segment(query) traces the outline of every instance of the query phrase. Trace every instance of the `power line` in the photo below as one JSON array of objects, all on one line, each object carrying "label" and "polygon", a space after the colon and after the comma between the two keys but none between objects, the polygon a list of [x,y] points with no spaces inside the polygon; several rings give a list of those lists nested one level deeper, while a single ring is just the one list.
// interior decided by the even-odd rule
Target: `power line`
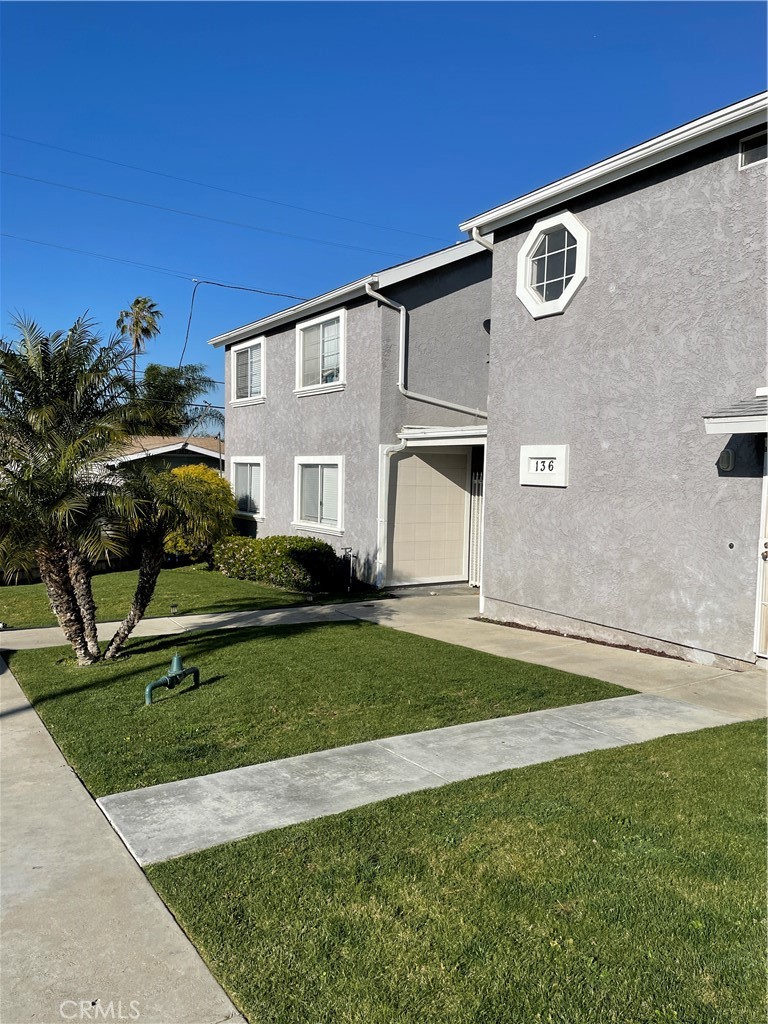
[{"label": "power line", "polygon": [[[158,272],[184,280],[198,280],[193,274],[173,270],[124,258],[114,257],[62,245],[24,237],[6,232],[0,232],[0,236],[87,256],[113,262],[121,263]],[[283,297],[303,301],[304,297],[297,296],[293,294],[267,290],[253,287],[207,280],[199,282],[220,287],[247,291],[270,296]]]},{"label": "power line", "polygon": [[444,238],[359,220],[275,200],[167,173],[98,156],[11,134],[3,131],[2,136],[22,142],[50,149],[136,171],[217,191],[305,213],[313,214],[354,224],[442,242],[450,241]]},{"label": "power line", "polygon": [[305,236],[235,221],[218,218],[203,214],[146,202],[44,179],[3,170],[2,174],[11,177],[120,202],[216,223],[255,231],[331,247],[389,256],[404,259],[408,258],[405,254],[370,248]]}]

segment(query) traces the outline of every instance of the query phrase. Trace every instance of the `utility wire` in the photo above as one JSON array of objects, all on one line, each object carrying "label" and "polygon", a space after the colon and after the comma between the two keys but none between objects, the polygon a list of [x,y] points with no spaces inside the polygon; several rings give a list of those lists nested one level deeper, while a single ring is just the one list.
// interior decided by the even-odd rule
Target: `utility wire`
[{"label": "utility wire", "polygon": [[[158,272],[184,280],[198,280],[193,274],[174,270],[124,258],[114,257],[62,245],[24,237],[6,232],[0,232],[0,236],[87,256],[112,262],[121,263]],[[290,293],[286,293],[227,283],[206,280],[202,283],[215,285],[219,287],[243,290],[271,296],[288,298],[303,301],[304,298]]]},{"label": "utility wire", "polygon": [[451,242],[444,238],[354,219],[314,209],[283,202],[171,174],[98,156],[11,134],[3,131],[2,136],[22,142],[144,173],[209,189],[305,213],[313,214],[354,224],[442,242]]},{"label": "utility wire", "polygon": [[309,236],[300,235],[250,224],[218,218],[203,214],[146,202],[44,179],[3,170],[3,175],[50,186],[152,209],[221,224],[317,244],[331,247],[389,256],[404,259],[408,258],[405,254],[370,248],[345,243],[330,241]]}]

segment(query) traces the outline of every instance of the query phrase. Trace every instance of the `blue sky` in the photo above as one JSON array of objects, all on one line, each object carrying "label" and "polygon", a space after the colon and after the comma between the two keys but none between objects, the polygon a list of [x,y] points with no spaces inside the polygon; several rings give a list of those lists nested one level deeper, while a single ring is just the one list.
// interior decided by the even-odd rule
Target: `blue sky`
[{"label": "blue sky", "polygon": [[[458,221],[766,87],[766,5],[761,3],[80,3],[2,3],[2,167],[2,233],[2,264],[0,299],[4,335],[14,312],[24,312],[51,330],[66,327],[87,308],[109,333],[118,312],[137,295],[150,295],[164,311],[163,332],[147,356],[166,364],[178,362],[188,319],[193,276],[307,297],[459,239]],[[186,359],[205,363],[222,380],[222,356],[205,345],[210,337],[290,304],[290,300],[210,287],[199,288]],[[167,269],[169,274],[70,252],[55,245]]]}]

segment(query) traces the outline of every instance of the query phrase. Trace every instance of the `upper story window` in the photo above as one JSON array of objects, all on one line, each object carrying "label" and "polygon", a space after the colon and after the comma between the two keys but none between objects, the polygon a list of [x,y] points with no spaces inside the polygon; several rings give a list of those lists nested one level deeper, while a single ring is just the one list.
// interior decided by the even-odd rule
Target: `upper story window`
[{"label": "upper story window", "polygon": [[339,310],[296,326],[296,392],[312,393],[328,390],[340,390],[345,384],[345,354],[346,310]]},{"label": "upper story window", "polygon": [[741,141],[740,150],[740,167],[743,168],[754,164],[766,161],[768,158],[768,133],[765,130],[746,137]]},{"label": "upper story window", "polygon": [[231,398],[232,402],[250,402],[264,400],[264,377],[263,338],[234,346],[231,351],[232,355],[232,391]]},{"label": "upper story window", "polygon": [[238,456],[231,459],[231,482],[239,513],[245,513],[251,516],[262,518],[264,514],[263,507],[263,457],[247,456],[242,457]]},{"label": "upper story window", "polygon": [[587,277],[588,263],[589,232],[575,216],[566,211],[558,215],[538,222],[529,233],[518,255],[516,294],[530,314],[536,319],[558,314],[563,312]]}]

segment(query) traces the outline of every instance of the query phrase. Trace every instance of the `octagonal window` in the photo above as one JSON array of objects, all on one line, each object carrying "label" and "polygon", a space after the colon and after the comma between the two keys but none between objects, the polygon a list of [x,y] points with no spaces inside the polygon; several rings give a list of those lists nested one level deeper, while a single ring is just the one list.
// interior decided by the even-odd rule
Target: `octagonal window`
[{"label": "octagonal window", "polygon": [[568,211],[540,222],[531,230],[518,256],[517,294],[531,315],[536,318],[562,313],[586,278],[589,234],[586,228]]}]

